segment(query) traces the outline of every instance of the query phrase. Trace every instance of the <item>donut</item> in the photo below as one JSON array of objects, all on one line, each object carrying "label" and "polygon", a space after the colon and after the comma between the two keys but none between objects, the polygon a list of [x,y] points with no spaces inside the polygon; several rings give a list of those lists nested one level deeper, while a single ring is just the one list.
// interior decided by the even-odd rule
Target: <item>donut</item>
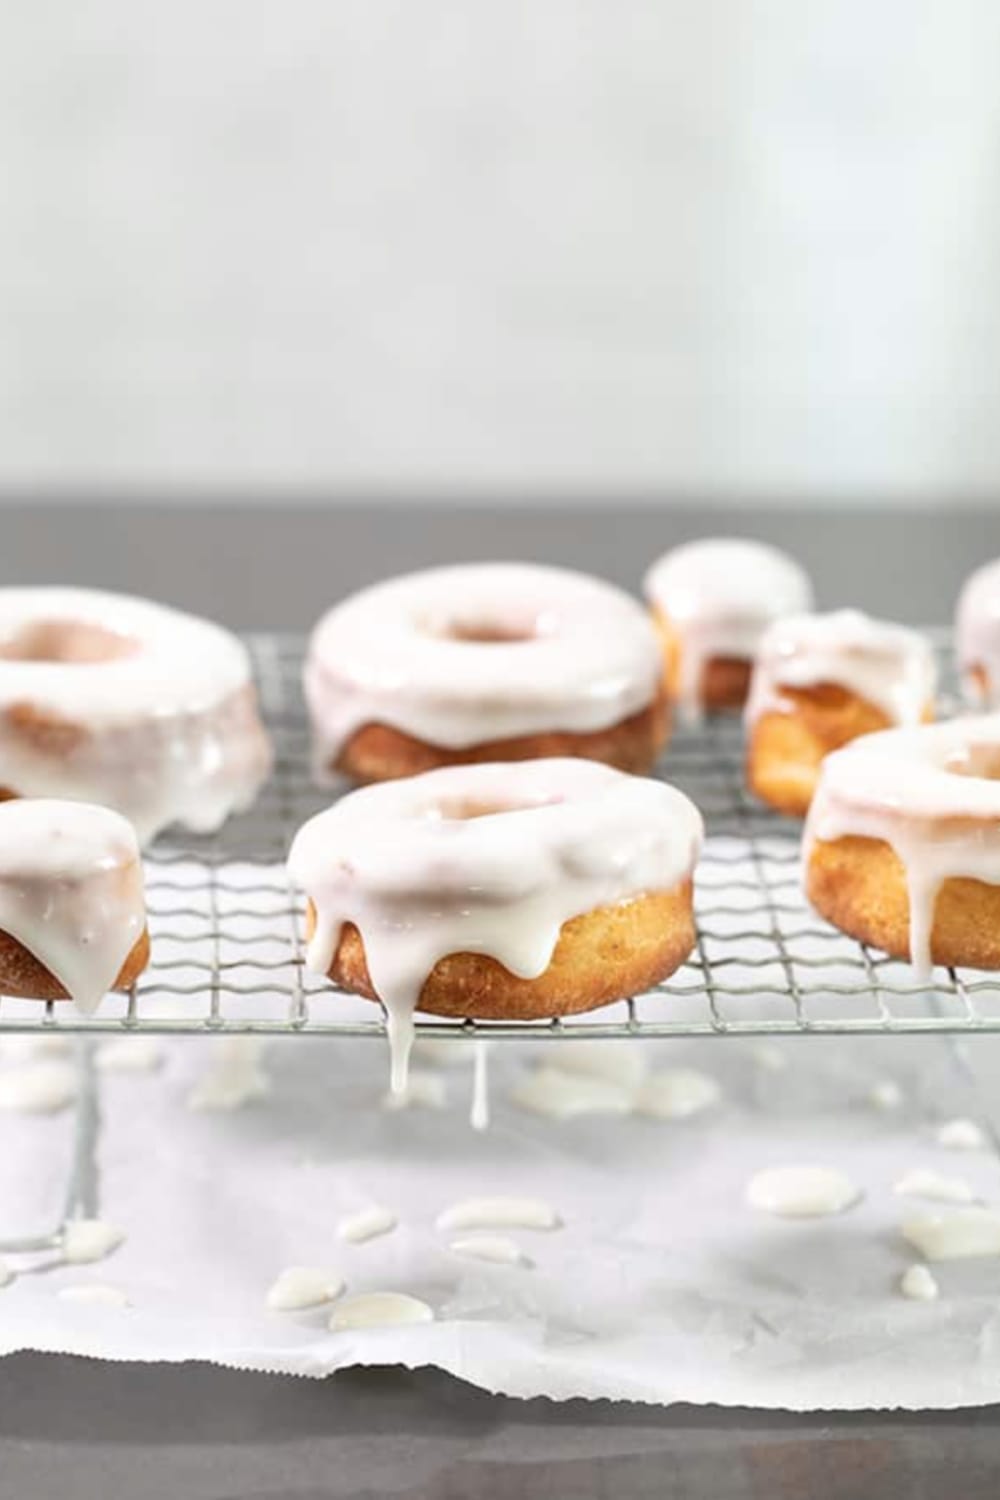
[{"label": "donut", "polygon": [[572,571],[533,565],[495,563],[437,568],[390,580],[356,594],[329,611],[312,633],[304,673],[304,687],[313,727],[314,768],[321,783],[340,773],[356,781],[380,781],[451,765],[568,756],[598,760],[632,772],[648,771],[666,742],[670,720],[661,688],[656,638],[639,604],[611,585]]},{"label": "donut", "polygon": [[238,639],[217,625],[140,599],[97,591],[57,588],[0,588],[0,796],[49,797],[96,802],[128,816],[144,844],[166,826],[177,822],[195,833],[214,832],[232,812],[249,807],[270,770],[271,750],[259,716],[247,651]]},{"label": "donut", "polygon": [[129,989],[147,964],[149,952],[139,848],[133,827],[124,817],[106,808],[77,801],[35,799],[0,802],[0,994],[43,1000],[73,1000],[80,1011],[91,1014],[109,989]]},{"label": "donut", "polygon": [[824,761],[804,832],[805,891],[815,910],[844,932],[897,958],[910,958],[918,977],[928,978],[933,964],[988,969],[1000,968],[1000,713],[872,734],[832,754]]},{"label": "donut", "polygon": [[979,568],[967,580],[960,594],[956,615],[956,651],[964,689],[969,702],[978,707],[1000,708],[1000,558]]},{"label": "donut", "polygon": [[647,571],[644,588],[661,641],[666,691],[686,722],[697,723],[703,713],[741,708],[749,691],[752,663],[760,638],[771,623],[785,615],[806,612],[812,608],[812,588],[806,573],[789,556],[774,548],[751,540],[718,538],[688,543],[665,554]]},{"label": "donut", "polygon": [[393,1086],[402,1088],[415,1008],[451,1018],[527,1020],[582,1012],[640,992],[666,978],[689,954],[694,942],[691,877],[703,834],[700,814],[683,793],[661,782],[634,777],[592,761],[550,759],[446,768],[357,790],[301,826],[290,849],[289,874],[307,897],[307,965],[346,989],[383,1004],[394,1059]]},{"label": "donut", "polygon": [[828,614],[790,616],[771,625],[760,642],[744,719],[747,730],[747,783],[760,799],[785,814],[798,817],[807,813],[824,756],[863,735],[895,726],[911,727],[932,718],[937,669],[932,648],[918,632],[874,619],[856,610],[842,610]]}]

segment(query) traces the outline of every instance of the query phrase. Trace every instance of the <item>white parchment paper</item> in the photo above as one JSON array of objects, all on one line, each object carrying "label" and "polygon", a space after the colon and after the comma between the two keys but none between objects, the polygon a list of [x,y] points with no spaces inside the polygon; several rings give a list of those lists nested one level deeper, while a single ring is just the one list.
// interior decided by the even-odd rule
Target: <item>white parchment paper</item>
[{"label": "white parchment paper", "polygon": [[[266,1046],[267,1094],[229,1112],[193,1111],[189,1096],[227,1043],[219,1038],[181,1038],[164,1045],[164,1065],[157,1073],[108,1072],[102,1076],[101,1214],[127,1234],[122,1246],[99,1265],[65,1266],[53,1255],[7,1257],[16,1277],[0,1291],[0,1351],[45,1350],[124,1360],[207,1360],[232,1367],[317,1376],[352,1364],[436,1365],[487,1389],[514,1395],[703,1402],[786,1408],[950,1407],[1000,1399],[1000,1259],[935,1267],[942,1294],[936,1303],[907,1302],[898,1291],[899,1276],[916,1257],[897,1232],[901,1216],[918,1205],[891,1192],[896,1178],[917,1165],[965,1177],[985,1201],[1000,1202],[1000,1165],[990,1150],[946,1151],[934,1138],[940,1120],[980,1109],[949,1043],[935,1038],[793,1038],[780,1042],[586,1043],[596,1047],[640,1046],[646,1068],[697,1066],[718,1080],[718,1104],[687,1121],[589,1115],[559,1122],[529,1114],[511,1100],[512,1090],[538,1062],[558,1063],[559,1043],[493,1045],[490,1061],[491,1128],[479,1134],[468,1125],[473,1049],[459,1042],[456,1065],[417,1060],[440,1078],[445,1107],[383,1108],[388,1062],[381,1043],[291,1036]],[[0,1233],[6,1236],[48,1227],[58,1212],[71,1136],[71,1115],[4,1115],[0,1173]],[[351,1293],[395,1289],[427,1300],[436,1321],[413,1327],[331,1333],[328,1307],[294,1314],[268,1312],[264,1296],[279,1271],[292,1264],[334,1267]],[[551,1232],[513,1231],[531,1265],[493,1266],[458,1259],[433,1221],[444,1207],[470,1194],[508,1194],[544,1197],[558,1209],[564,1226]],[[835,1219],[788,1221],[756,1214],[744,1202],[745,1181],[758,1167],[781,1163],[823,1163],[842,1168],[864,1189],[859,1205]],[[375,1202],[399,1215],[396,1232],[363,1244],[343,1244],[335,1236],[338,1219]],[[58,1298],[60,1287],[109,1282],[129,1296],[129,1307],[87,1305]],[[872,1085],[888,1077],[900,1085],[902,1104],[886,1112],[871,1102]],[[0,1072],[35,1065],[10,1043],[0,1046]]]}]

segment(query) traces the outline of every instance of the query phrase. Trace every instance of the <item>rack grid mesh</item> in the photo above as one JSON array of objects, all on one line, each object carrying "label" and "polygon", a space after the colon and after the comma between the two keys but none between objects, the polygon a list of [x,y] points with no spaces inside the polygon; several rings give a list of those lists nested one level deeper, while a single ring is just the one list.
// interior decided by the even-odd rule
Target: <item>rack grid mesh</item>
[{"label": "rack grid mesh", "polygon": [[[690,794],[703,811],[709,835],[697,882],[698,944],[690,960],[663,985],[639,997],[572,1020],[524,1023],[445,1022],[418,1016],[418,1030],[440,1038],[531,1039],[756,1035],[799,1033],[1000,1032],[1000,985],[993,976],[938,969],[931,984],[916,983],[908,967],[847,939],[816,917],[802,899],[799,877],[799,828],[758,805],[744,790],[741,729],[737,720],[719,718],[677,732],[658,770]],[[299,685],[303,640],[296,636],[258,635],[249,638],[265,713],[276,745],[276,771],[255,806],[209,838],[172,833],[156,841],[145,857],[153,962],[130,995],[108,997],[97,1016],[83,1018],[70,1005],[0,1000],[0,1032],[57,1029],[61,1032],[274,1033],[384,1037],[382,1013],[305,970],[301,938],[303,903],[284,875],[284,856],[296,827],[330,801],[331,792],[315,787],[310,773],[308,725]]]}]

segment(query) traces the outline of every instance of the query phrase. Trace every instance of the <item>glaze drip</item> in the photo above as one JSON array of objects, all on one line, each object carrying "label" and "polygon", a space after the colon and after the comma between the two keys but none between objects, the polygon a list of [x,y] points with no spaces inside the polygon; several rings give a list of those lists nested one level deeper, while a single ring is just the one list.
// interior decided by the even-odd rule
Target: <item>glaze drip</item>
[{"label": "glaze drip", "polygon": [[80,1010],[91,1014],[114,983],[127,957],[146,927],[142,870],[134,830],[124,818],[109,809],[82,803],[42,799],[0,802],[0,928],[27,949],[60,983]]}]

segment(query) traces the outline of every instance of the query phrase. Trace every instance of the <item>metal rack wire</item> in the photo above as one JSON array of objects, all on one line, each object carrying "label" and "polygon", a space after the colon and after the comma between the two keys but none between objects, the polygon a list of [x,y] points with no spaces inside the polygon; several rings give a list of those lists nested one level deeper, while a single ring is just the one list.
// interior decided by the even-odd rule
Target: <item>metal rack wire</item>
[{"label": "metal rack wire", "polygon": [[[697,883],[698,945],[692,958],[660,988],[589,1016],[541,1023],[446,1023],[423,1017],[417,1027],[438,1038],[526,1039],[707,1036],[805,1033],[1000,1032],[1000,986],[993,977],[942,969],[929,985],[915,982],[908,967],[851,942],[812,914],[801,897],[798,869],[799,828],[757,805],[743,789],[741,725],[718,718],[695,730],[679,729],[660,770],[692,796],[704,812],[709,836]],[[153,845],[146,862],[153,960],[131,995],[109,996],[97,1017],[83,1018],[67,1005],[0,1000],[0,1032],[159,1033],[250,1033],[382,1037],[384,1024],[377,1008],[344,995],[305,969],[300,938],[303,903],[285,879],[283,860],[292,835],[303,820],[328,802],[331,793],[314,787],[309,767],[309,731],[299,686],[302,640],[291,636],[259,635],[250,638],[264,709],[277,747],[276,771],[255,807],[209,838],[172,834]]]}]

